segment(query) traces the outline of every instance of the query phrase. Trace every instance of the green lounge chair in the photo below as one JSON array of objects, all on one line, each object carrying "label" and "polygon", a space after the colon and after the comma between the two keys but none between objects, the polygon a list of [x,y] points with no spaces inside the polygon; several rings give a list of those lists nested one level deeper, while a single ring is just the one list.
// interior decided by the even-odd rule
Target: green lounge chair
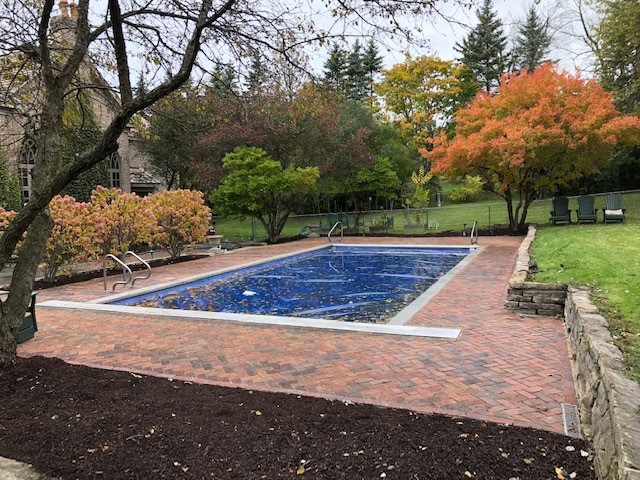
[{"label": "green lounge chair", "polygon": [[571,223],[571,212],[568,207],[568,197],[553,197],[552,202],[553,210],[549,212],[551,216],[549,220],[553,225],[557,222],[566,222]]},{"label": "green lounge chair", "polygon": [[578,209],[576,210],[578,223],[591,221],[597,224],[597,212],[594,206],[594,197],[590,195],[584,195],[577,198],[578,205]]},{"label": "green lounge chair", "polygon": [[622,195],[619,193],[614,193],[606,195],[605,200],[605,207],[603,210],[603,215],[604,223],[607,223],[609,221],[617,221],[624,222],[626,209],[622,208]]},{"label": "green lounge chair", "polygon": [[26,313],[18,334],[17,343],[21,343],[32,338],[37,330],[38,330],[37,326],[35,310],[36,298],[37,292],[32,292],[31,302]]}]

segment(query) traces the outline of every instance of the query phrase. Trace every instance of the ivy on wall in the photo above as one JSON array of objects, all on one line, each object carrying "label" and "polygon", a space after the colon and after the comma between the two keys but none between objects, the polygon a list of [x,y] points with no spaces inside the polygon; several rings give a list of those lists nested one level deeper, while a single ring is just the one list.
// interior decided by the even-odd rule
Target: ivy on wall
[{"label": "ivy on wall", "polygon": [[[64,165],[66,159],[73,158],[79,153],[93,147],[101,135],[101,129],[95,120],[90,100],[86,94],[80,92],[76,97],[68,101],[63,116],[63,121],[65,129],[65,134],[62,140],[61,157],[60,162]],[[90,201],[92,191],[99,185],[109,187],[109,160],[106,159],[81,174],[65,188],[61,195],[69,195],[82,202]]]},{"label": "ivy on wall", "polygon": [[16,211],[20,209],[22,200],[19,179],[18,175],[12,175],[9,170],[7,163],[7,159],[3,149],[0,145],[0,206],[6,210],[11,210]]}]

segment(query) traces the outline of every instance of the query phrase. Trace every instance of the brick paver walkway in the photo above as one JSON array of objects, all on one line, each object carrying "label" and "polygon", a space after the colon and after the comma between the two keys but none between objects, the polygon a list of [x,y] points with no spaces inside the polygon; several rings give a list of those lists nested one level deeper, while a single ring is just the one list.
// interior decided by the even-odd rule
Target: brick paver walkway
[{"label": "brick paver walkway", "polygon": [[[481,238],[484,249],[433,298],[410,322],[416,325],[462,328],[458,340],[449,340],[236,323],[232,322],[128,315],[42,307],[38,310],[39,331],[34,339],[19,346],[18,354],[54,356],[73,362],[108,368],[124,369],[217,384],[275,391],[283,391],[414,409],[418,411],[468,416],[562,432],[561,402],[576,403],[562,323],[555,318],[524,318],[504,310],[502,306],[520,238]],[[240,250],[202,260],[155,269],[152,280],[158,283],[326,243],[326,239],[310,239],[288,244]],[[81,301],[104,296],[101,279],[42,291],[38,301],[51,299]],[[376,239],[348,238],[349,243],[400,243],[453,244],[467,239]]]}]

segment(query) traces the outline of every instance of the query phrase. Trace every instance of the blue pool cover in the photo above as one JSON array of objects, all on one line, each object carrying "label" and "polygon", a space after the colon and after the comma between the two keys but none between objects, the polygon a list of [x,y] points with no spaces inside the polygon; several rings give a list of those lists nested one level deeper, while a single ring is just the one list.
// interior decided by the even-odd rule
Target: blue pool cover
[{"label": "blue pool cover", "polygon": [[465,257],[469,252],[469,248],[344,246],[336,245],[215,275],[177,286],[111,302],[112,304],[172,309],[318,318],[356,322],[385,323],[432,285]]}]

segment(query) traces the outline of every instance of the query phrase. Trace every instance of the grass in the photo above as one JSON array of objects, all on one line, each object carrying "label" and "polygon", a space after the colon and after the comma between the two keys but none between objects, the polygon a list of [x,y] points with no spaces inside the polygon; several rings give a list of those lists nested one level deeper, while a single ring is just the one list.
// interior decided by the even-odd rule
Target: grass
[{"label": "grass", "polygon": [[559,282],[590,287],[592,298],[609,323],[616,344],[623,352],[630,377],[640,383],[640,195],[633,198],[624,198],[627,209],[627,224],[542,226],[532,246],[532,256],[538,264],[539,272],[533,277],[538,282]]},{"label": "grass", "polygon": [[[430,208],[419,212],[399,209],[392,212],[376,212],[365,216],[363,220],[366,233],[373,226],[382,222],[385,214],[394,218],[392,233],[412,235],[432,231],[461,231],[466,223],[468,230],[476,220],[480,227],[508,224],[507,210],[505,202],[497,197],[493,199],[487,199],[466,204],[456,204]],[[230,241],[249,241],[252,237],[251,220],[220,219],[216,222],[216,231]],[[286,237],[296,236],[304,226],[315,224],[327,225],[327,215],[313,215],[309,216],[290,216],[281,236]],[[527,218],[528,223],[548,224],[551,199],[543,199],[534,202],[531,206]],[[625,194],[623,203],[628,210],[629,223],[640,222],[640,194]],[[267,238],[266,232],[259,222],[255,220],[254,225],[255,231],[254,240],[261,241]],[[596,208],[602,208],[604,203],[603,197],[596,197]],[[572,210],[577,210],[577,199],[571,198],[569,205]],[[431,221],[431,229],[427,228]]]}]

